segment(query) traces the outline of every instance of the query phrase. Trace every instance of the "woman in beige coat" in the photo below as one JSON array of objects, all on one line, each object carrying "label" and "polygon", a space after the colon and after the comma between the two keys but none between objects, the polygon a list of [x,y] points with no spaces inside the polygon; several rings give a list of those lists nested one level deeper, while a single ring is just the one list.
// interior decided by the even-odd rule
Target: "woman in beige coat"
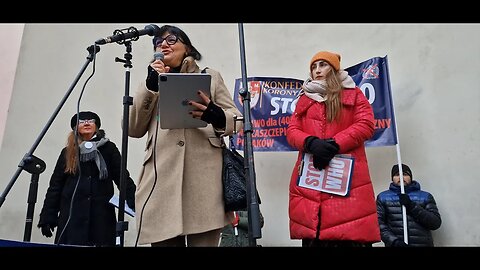
[{"label": "woman in beige coat", "polygon": [[[155,51],[163,53],[164,58],[153,61],[148,67],[147,80],[138,87],[130,113],[129,136],[139,138],[147,134],[146,153],[138,181],[136,196],[138,243],[156,246],[217,246],[222,228],[229,223],[231,216],[224,212],[223,192],[221,178],[222,166],[221,136],[234,134],[234,115],[241,116],[219,72],[208,68],[203,71],[211,75],[211,99],[202,93],[198,94],[203,102],[191,102],[192,116],[208,123],[205,128],[177,129],[161,129],[157,120],[158,82],[158,73],[200,73],[201,71],[195,60],[201,60],[201,55],[195,48],[182,30],[174,26],[164,25],[153,39]],[[242,123],[236,122],[236,130],[242,127]]]}]

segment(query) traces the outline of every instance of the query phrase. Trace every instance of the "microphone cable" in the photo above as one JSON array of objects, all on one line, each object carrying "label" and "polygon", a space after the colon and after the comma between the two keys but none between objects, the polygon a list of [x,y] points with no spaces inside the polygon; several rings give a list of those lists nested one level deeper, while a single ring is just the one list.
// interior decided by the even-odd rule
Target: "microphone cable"
[{"label": "microphone cable", "polygon": [[153,157],[154,177],[154,181],[151,189],[142,207],[140,214],[137,235],[135,243],[135,247],[137,247],[141,230],[143,218],[143,214],[146,206],[153,193],[154,190],[157,182],[158,176],[156,161],[156,149],[158,133],[160,116],[159,113],[159,94],[157,97],[157,104],[156,108],[157,112],[156,113],[153,117],[155,117],[156,125],[153,147],[152,153]]},{"label": "microphone cable", "polygon": [[[92,72],[90,76],[86,80],[83,86],[77,102],[76,113],[76,125],[74,131],[74,146],[76,149],[77,166],[78,170],[78,176],[72,196],[70,203],[69,210],[68,218],[66,222],[62,231],[59,236],[56,244],[59,245],[68,225],[69,225],[73,211],[73,204],[79,183],[82,173],[80,163],[80,149],[78,143],[78,128],[79,122],[80,102],[84,92],[87,84],[92,77],[95,73],[96,61],[96,50],[97,48],[94,43],[93,48],[94,52],[93,53],[93,63]],[[96,128],[98,132],[98,127],[96,127]]]}]

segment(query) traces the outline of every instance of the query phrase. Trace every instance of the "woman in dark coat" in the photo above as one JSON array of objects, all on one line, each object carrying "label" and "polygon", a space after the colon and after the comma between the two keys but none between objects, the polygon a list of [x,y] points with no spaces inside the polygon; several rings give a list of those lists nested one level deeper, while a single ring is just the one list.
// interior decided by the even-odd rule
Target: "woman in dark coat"
[{"label": "woman in dark coat", "polygon": [[[83,245],[88,246],[114,246],[116,237],[116,220],[114,206],[108,202],[114,194],[113,181],[119,188],[121,171],[121,155],[115,144],[105,137],[105,131],[99,129],[101,124],[99,116],[95,112],[85,111],[79,113],[78,121],[76,113],[71,119],[71,127],[73,131],[69,134],[67,145],[61,152],[50,180],[38,226],[45,237],[51,237],[54,228],[58,226],[55,239],[55,244]],[[126,185],[126,195],[127,205],[134,209],[135,193],[136,187],[127,170]],[[80,166],[77,165],[80,158]]]}]

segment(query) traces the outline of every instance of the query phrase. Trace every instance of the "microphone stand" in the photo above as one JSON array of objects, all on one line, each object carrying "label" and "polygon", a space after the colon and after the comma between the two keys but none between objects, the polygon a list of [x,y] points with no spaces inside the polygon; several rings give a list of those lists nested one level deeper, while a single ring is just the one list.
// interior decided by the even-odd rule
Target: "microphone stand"
[{"label": "microphone stand", "polygon": [[117,234],[120,238],[119,246],[122,247],[124,246],[124,231],[128,230],[128,221],[124,221],[125,202],[126,194],[127,161],[128,145],[129,114],[129,106],[133,104],[133,98],[129,96],[130,74],[130,68],[132,68],[132,64],[131,61],[132,57],[131,53],[132,49],[131,45],[131,41],[126,41],[122,43],[126,46],[126,52],[123,59],[116,57],[114,62],[119,62],[124,63],[125,71],[125,94],[123,98],[123,103],[122,138],[121,161],[121,173],[120,178],[118,220],[116,228]]},{"label": "microphone stand", "polygon": [[238,93],[242,96],[243,104],[244,137],[244,153],[245,161],[244,168],[248,171],[247,178],[247,201],[249,242],[249,246],[253,247],[257,246],[256,239],[261,238],[260,213],[257,194],[253,152],[252,137],[252,131],[253,133],[250,111],[250,93],[248,90],[246,66],[245,47],[244,41],[243,24],[238,23],[240,46],[240,55],[242,75],[242,87]]},{"label": "microphone stand", "polygon": [[23,241],[30,242],[34,210],[37,197],[39,174],[45,170],[46,166],[45,162],[39,158],[33,155],[33,154],[61,109],[86,69],[90,63],[94,58],[95,54],[100,51],[100,47],[96,45],[92,45],[87,48],[89,54],[87,60],[83,66],[54,112],[51,116],[28,152],[24,156],[20,162],[16,171],[0,197],[0,207],[2,206],[7,196],[23,169],[32,174],[27,203],[28,203],[25,228]]}]

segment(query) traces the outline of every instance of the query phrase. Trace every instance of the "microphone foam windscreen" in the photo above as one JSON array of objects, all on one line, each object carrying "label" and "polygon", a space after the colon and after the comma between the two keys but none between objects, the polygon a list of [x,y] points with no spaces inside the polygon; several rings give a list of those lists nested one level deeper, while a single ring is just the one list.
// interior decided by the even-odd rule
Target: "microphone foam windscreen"
[{"label": "microphone foam windscreen", "polygon": [[164,58],[164,54],[161,52],[155,52],[154,55],[154,59],[157,60],[163,60]]}]

